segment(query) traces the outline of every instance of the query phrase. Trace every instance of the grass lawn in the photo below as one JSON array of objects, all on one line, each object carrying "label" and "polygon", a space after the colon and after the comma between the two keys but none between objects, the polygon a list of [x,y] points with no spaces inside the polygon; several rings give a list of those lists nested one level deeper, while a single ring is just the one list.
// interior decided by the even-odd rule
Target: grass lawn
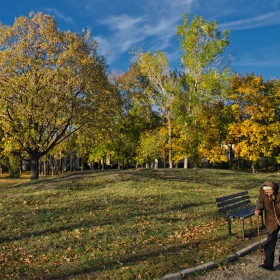
[{"label": "grass lawn", "polygon": [[[53,177],[44,177],[33,182],[27,178],[13,179],[0,176],[0,279],[126,279],[155,279],[205,262],[222,260],[225,256],[235,252],[241,239],[241,221],[233,222],[233,236],[228,236],[227,223],[217,212],[215,198],[243,190],[248,190],[253,202],[257,196],[259,187],[267,179],[278,180],[279,174],[255,174],[209,169],[172,169],[140,170],[116,170],[75,172]],[[254,225],[252,229],[247,218],[245,225],[245,234],[257,233],[255,216],[253,218]]]}]

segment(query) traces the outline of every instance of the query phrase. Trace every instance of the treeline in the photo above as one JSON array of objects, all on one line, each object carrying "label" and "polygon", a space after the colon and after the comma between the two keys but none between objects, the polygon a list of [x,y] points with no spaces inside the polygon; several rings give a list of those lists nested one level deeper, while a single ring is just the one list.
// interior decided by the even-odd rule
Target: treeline
[{"label": "treeline", "polygon": [[280,84],[278,80],[263,81],[262,77],[257,77],[252,74],[243,76],[231,73],[230,66],[231,56],[227,54],[230,30],[218,31],[218,22],[208,22],[201,17],[195,16],[190,23],[188,16],[184,13],[182,24],[176,28],[182,54],[181,62],[183,66],[181,70],[170,70],[168,59],[164,52],[145,53],[140,49],[134,51],[131,65],[126,73],[108,73],[105,58],[98,54],[98,44],[91,37],[90,30],[80,33],[63,32],[59,30],[54,20],[51,16],[40,13],[35,14],[31,13],[28,17],[19,17],[12,26],[0,25],[0,123],[0,150],[2,163],[9,166],[11,175],[19,176],[19,162],[23,160],[31,163],[31,179],[38,179],[41,163],[54,169],[54,163],[64,158],[71,158],[71,162],[62,163],[55,169],[67,170],[73,168],[72,162],[78,158],[80,166],[103,167],[107,164],[112,167],[149,165],[155,167],[159,164],[172,168],[181,164],[186,168],[190,166],[200,166],[206,161],[213,165],[225,164],[232,169],[243,162],[249,163],[253,173],[261,159],[277,168],[279,160],[279,106]]}]

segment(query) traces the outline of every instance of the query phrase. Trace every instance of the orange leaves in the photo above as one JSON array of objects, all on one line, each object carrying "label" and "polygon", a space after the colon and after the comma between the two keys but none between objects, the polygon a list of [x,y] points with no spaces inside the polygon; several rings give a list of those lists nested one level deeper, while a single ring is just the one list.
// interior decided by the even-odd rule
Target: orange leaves
[{"label": "orange leaves", "polygon": [[33,258],[33,255],[29,255],[27,258],[21,259],[22,261],[23,262],[27,264],[28,265],[32,264],[31,263],[31,259]]},{"label": "orange leaves", "polygon": [[177,240],[181,240],[181,242],[186,243],[190,241],[194,241],[198,240],[209,239],[209,235],[210,237],[214,231],[216,231],[217,226],[217,222],[215,221],[216,222],[205,223],[198,226],[191,226],[183,228],[182,229],[181,231],[176,231],[172,233],[169,237],[170,242],[171,241],[176,239]]},{"label": "orange leaves", "polygon": [[73,252],[71,247],[68,247],[65,251],[62,257],[62,259],[66,261],[66,262],[70,262],[77,259],[78,256],[77,255],[75,252]]},{"label": "orange leaves", "polygon": [[22,264],[28,266],[32,264],[35,257],[33,254],[30,254],[22,249],[24,248],[13,246],[7,245],[2,247],[4,254],[0,253],[0,265],[2,264],[4,265],[9,263],[10,265],[17,266],[18,266],[20,262]]}]

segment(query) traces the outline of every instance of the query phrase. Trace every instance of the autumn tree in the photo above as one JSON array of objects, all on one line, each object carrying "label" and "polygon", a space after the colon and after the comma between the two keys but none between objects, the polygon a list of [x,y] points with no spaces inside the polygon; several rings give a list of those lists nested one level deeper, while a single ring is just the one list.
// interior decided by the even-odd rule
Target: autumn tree
[{"label": "autumn tree", "polygon": [[143,133],[151,131],[161,126],[162,122],[161,118],[158,113],[154,110],[152,101],[148,93],[151,89],[147,77],[143,75],[139,68],[138,64],[133,63],[125,73],[121,74],[114,74],[114,83],[120,92],[122,103],[121,112],[115,124],[115,136],[113,144],[114,145],[115,157],[124,164],[124,160],[127,162],[135,158],[139,144],[140,138]]},{"label": "autumn tree", "polygon": [[[186,135],[186,144],[185,167],[187,167],[188,158],[191,154],[187,147],[191,146],[188,143],[190,137],[194,139],[195,135],[191,136],[190,133],[197,133],[198,117],[201,105],[214,101],[220,96],[227,86],[230,79],[230,71],[227,66],[230,60],[222,56],[226,48],[229,44],[229,30],[223,31],[218,31],[218,21],[208,22],[200,16],[195,15],[190,23],[187,14],[183,14],[183,24],[177,27],[177,33],[183,54],[181,58],[185,73],[185,81],[188,88],[185,92],[185,96],[182,95],[181,102],[178,104],[181,110],[177,117]],[[197,151],[199,142],[198,140],[193,148]]]},{"label": "autumn tree", "polygon": [[0,122],[7,141],[11,141],[20,147],[20,151],[26,151],[31,160],[32,172],[31,179],[39,178],[38,167],[40,158],[91,119],[91,112],[100,104],[96,103],[96,96],[102,93],[106,79],[104,58],[97,53],[98,47],[96,41],[91,39],[90,30],[80,33],[63,32],[59,30],[53,17],[40,13],[32,13],[27,17],[18,17],[12,26],[0,25],[0,112],[1,116]]},{"label": "autumn tree", "polygon": [[269,143],[274,143],[270,147],[269,151],[265,156],[272,161],[275,170],[279,170],[280,158],[280,80],[276,79],[272,79],[268,81],[266,81],[266,91],[269,98],[274,107],[275,111],[275,117],[273,122],[271,122],[269,126],[271,131],[274,132],[269,135],[268,140]]},{"label": "autumn tree", "polygon": [[234,143],[239,157],[247,159],[251,162],[251,168],[253,173],[256,172],[255,167],[261,156],[272,159],[279,155],[274,153],[276,149],[279,153],[280,142],[279,135],[280,131],[279,100],[280,93],[279,86],[274,82],[264,82],[262,76],[256,77],[253,73],[244,77],[240,75],[236,75],[232,82],[229,94],[231,102],[230,106],[236,121],[229,125],[228,140]]},{"label": "autumn tree", "polygon": [[152,90],[146,91],[147,94],[155,107],[158,108],[160,114],[166,118],[168,125],[168,135],[169,157],[169,167],[172,168],[173,167],[172,156],[172,117],[173,119],[172,105],[177,93],[181,91],[182,85],[176,71],[170,71],[167,57],[162,51],[158,51],[153,54],[149,52],[145,53],[141,53],[136,56],[136,62],[140,69],[141,73],[146,76],[149,81],[150,86]]},{"label": "autumn tree", "polygon": [[[176,122],[176,119],[173,119],[172,122],[172,159],[174,163],[175,166],[178,167],[180,162],[182,162],[184,159],[186,147],[185,146],[186,139],[185,138],[185,134],[184,132],[178,124],[178,122]],[[167,130],[167,126],[166,125],[163,129],[162,127],[162,131],[166,131]],[[166,147],[166,150],[168,150],[168,147]],[[167,135],[168,135],[167,131],[166,134]]]},{"label": "autumn tree", "polygon": [[199,131],[201,140],[199,144],[199,151],[200,158],[205,158],[212,164],[221,164],[230,161],[231,146],[226,144],[226,138],[228,131],[228,127],[232,121],[231,115],[227,107],[222,100],[217,100],[216,102],[212,102],[208,104],[204,104],[201,108],[199,116],[198,115]]},{"label": "autumn tree", "polygon": [[91,111],[91,118],[76,134],[75,145],[74,153],[81,158],[82,163],[87,161],[91,162],[95,159],[101,157],[104,163],[106,155],[111,153],[112,149],[111,146],[116,137],[116,129],[118,117],[120,113],[121,107],[121,97],[116,87],[112,83],[108,83],[103,85],[104,89],[100,89],[102,94],[98,94],[95,98],[95,105]]}]

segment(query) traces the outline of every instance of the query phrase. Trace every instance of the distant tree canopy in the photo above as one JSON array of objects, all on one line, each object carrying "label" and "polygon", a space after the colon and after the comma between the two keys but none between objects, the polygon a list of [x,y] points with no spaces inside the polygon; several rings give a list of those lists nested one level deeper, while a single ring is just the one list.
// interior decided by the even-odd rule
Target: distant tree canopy
[{"label": "distant tree canopy", "polygon": [[81,158],[81,169],[87,160],[92,167],[96,162],[104,168],[106,162],[110,162],[110,166],[138,166],[147,163],[151,166],[156,159],[164,166],[179,166],[184,160],[184,167],[201,165],[204,159],[214,165],[228,162],[229,167],[243,160],[250,163],[253,173],[261,157],[275,165],[280,163],[280,82],[276,79],[265,82],[261,76],[255,77],[253,73],[244,77],[238,74],[234,76],[229,67],[230,59],[224,56],[229,45],[229,30],[219,31],[217,21],[209,22],[197,15],[189,22],[188,14],[183,14],[183,23],[176,28],[182,54],[182,70],[170,69],[167,55],[161,51],[143,53],[142,50],[134,53],[134,59],[126,73],[113,72],[108,75],[104,57],[98,54],[98,44],[91,36],[90,30],[79,33],[64,32],[59,30],[53,17],[40,13],[32,13],[27,17],[20,17],[16,19],[13,26],[0,25],[0,163],[8,163],[11,175],[19,176],[18,167],[19,158],[31,161],[31,179],[39,178],[39,162],[53,162],[67,155],[73,156],[71,160]]},{"label": "distant tree canopy", "polygon": [[32,13],[27,17],[20,17],[16,19],[13,26],[0,25],[0,122],[4,135],[4,146],[10,151],[25,151],[31,159],[32,171],[32,179],[38,179],[38,168],[39,159],[79,128],[85,123],[91,120],[91,113],[98,104],[98,96],[104,94],[109,84],[105,74],[106,68],[104,58],[97,54],[98,46],[96,42],[90,38],[90,30],[84,33],[63,32],[59,30],[53,17],[40,13]]}]

